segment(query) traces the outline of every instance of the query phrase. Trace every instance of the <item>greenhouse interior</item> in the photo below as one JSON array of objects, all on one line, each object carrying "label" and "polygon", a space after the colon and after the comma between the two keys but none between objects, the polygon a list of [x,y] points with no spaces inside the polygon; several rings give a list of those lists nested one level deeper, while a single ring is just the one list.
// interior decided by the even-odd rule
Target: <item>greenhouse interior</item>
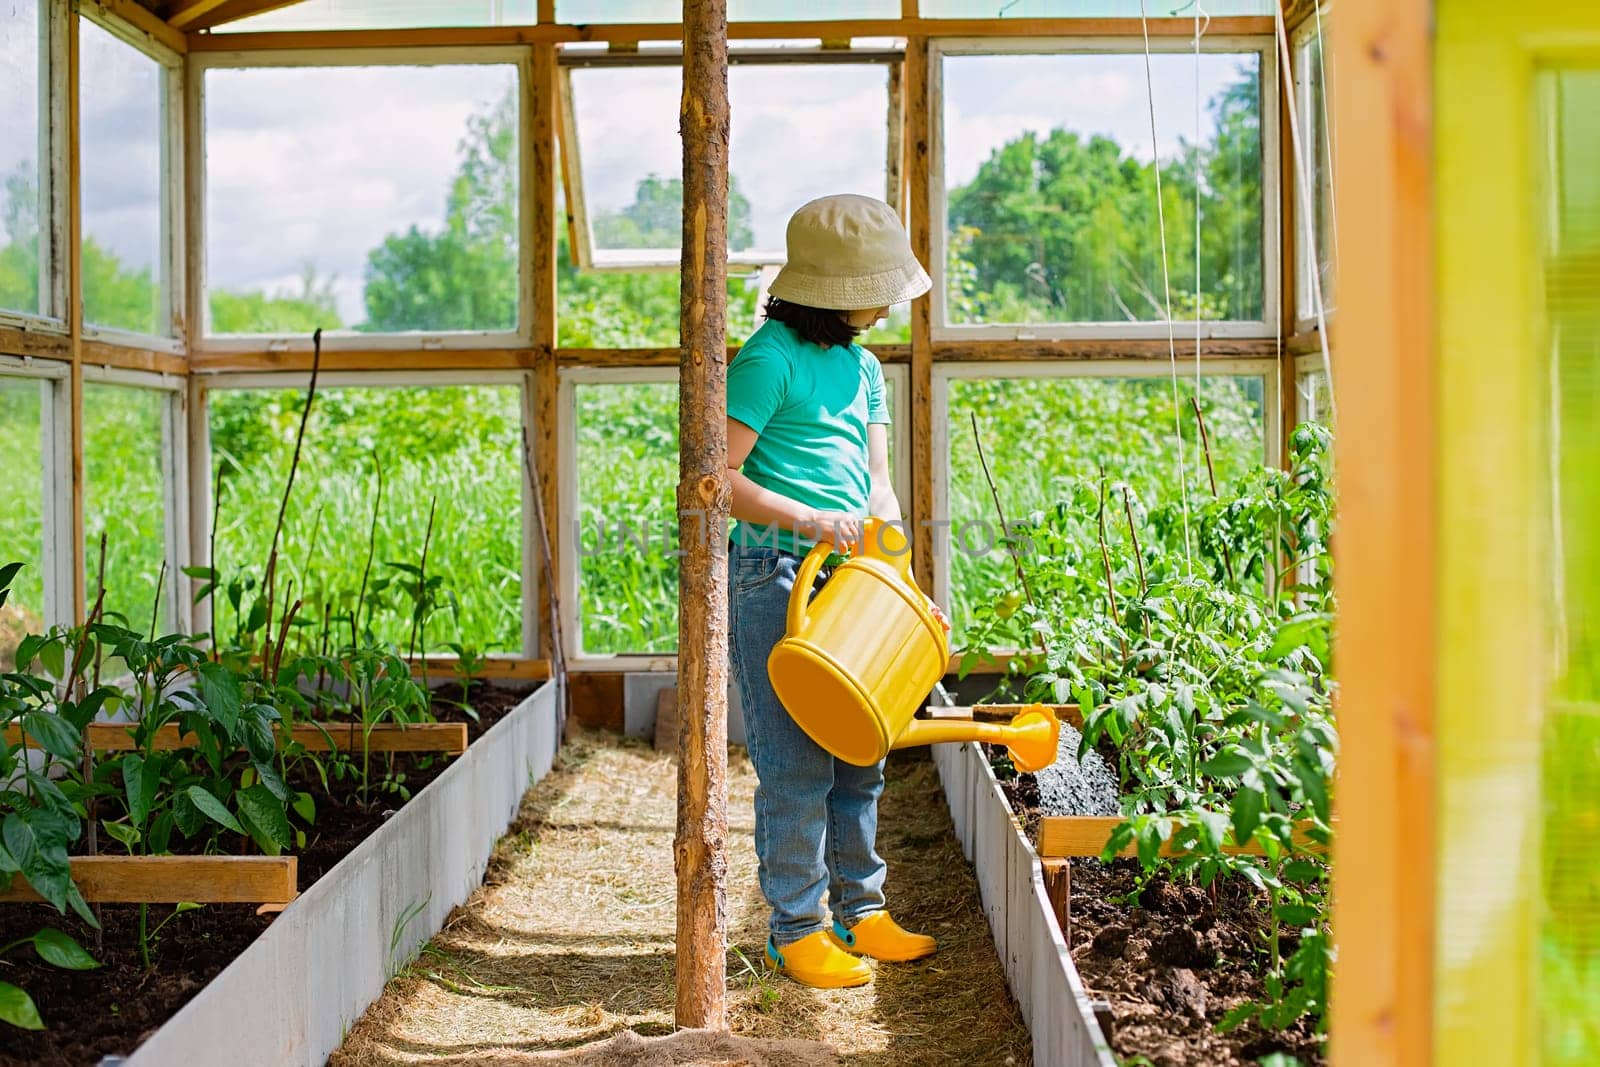
[{"label": "greenhouse interior", "polygon": [[0,444],[18,465],[0,498],[0,1065],[899,1064],[1406,1067],[1600,1064],[1600,251],[1600,7],[1566,0],[368,0],[4,0],[0,22]]}]

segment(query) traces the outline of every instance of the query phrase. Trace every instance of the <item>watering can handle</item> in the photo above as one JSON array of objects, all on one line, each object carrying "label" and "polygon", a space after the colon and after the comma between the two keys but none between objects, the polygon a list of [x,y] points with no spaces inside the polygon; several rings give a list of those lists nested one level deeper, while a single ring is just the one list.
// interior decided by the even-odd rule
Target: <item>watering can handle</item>
[{"label": "watering can handle", "polygon": [[833,546],[827,541],[818,541],[809,551],[801,563],[791,592],[787,614],[787,637],[797,637],[801,635],[808,621],[806,611],[812,587],[824,561],[833,551]]}]

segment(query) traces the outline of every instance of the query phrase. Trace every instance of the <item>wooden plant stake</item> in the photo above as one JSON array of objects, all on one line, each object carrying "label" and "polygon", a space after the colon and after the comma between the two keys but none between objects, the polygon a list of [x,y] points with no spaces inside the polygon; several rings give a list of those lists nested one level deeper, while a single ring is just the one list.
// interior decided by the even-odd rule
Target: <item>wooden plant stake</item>
[{"label": "wooden plant stake", "polygon": [[683,10],[683,87],[679,125],[683,142],[683,222],[680,309],[680,480],[678,486],[681,582],[678,684],[680,722],[677,815],[674,855],[677,885],[675,1021],[680,1028],[726,1029],[726,853],[728,629],[726,534],[731,498],[727,467],[726,412],[726,308],[729,111],[726,0],[685,0]]}]

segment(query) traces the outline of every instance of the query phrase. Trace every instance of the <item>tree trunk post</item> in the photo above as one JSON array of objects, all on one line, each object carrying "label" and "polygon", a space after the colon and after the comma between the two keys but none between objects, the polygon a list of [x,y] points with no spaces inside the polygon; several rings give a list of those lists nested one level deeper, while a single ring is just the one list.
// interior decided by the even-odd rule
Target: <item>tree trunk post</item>
[{"label": "tree trunk post", "polygon": [[679,524],[680,528],[679,763],[675,865],[677,882],[675,1019],[678,1027],[725,1029],[727,724],[728,644],[726,537],[731,491],[727,476],[726,403],[726,290],[729,117],[726,0],[684,0],[683,89],[679,122],[683,143],[683,220],[681,300]]}]

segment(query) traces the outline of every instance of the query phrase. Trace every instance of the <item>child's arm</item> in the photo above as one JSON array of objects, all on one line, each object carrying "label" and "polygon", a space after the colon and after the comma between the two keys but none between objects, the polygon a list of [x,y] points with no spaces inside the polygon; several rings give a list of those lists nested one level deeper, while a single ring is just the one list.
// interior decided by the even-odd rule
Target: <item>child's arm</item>
[{"label": "child's arm", "polygon": [[759,525],[772,523],[782,529],[797,530],[814,538],[827,538],[835,544],[854,544],[860,540],[861,519],[842,512],[821,511],[758,485],[742,473],[741,468],[758,438],[757,432],[735,419],[727,418],[728,453],[728,473],[732,489],[731,513],[733,518]]}]

